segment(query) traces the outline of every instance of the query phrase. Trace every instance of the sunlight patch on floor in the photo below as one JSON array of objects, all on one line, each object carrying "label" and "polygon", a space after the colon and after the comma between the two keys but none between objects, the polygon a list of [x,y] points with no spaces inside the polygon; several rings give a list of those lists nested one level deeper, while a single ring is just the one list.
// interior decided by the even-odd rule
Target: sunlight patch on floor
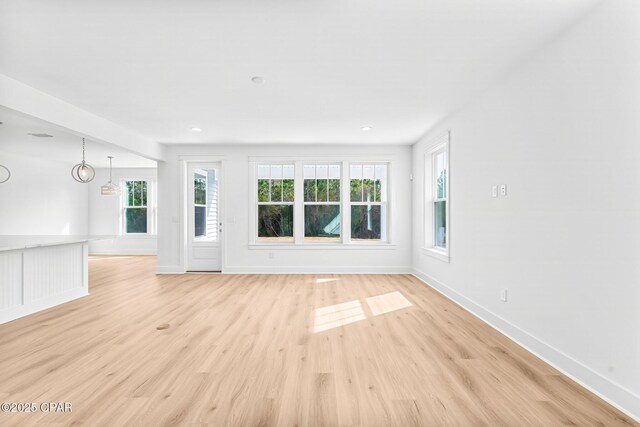
[{"label": "sunlight patch on floor", "polygon": [[397,291],[377,296],[366,298],[366,302],[374,316],[391,312],[412,306],[410,302],[404,295]]},{"label": "sunlight patch on floor", "polygon": [[[316,333],[325,331],[336,328],[363,320],[367,318],[361,300],[354,300],[348,302],[321,307],[314,310],[314,323],[313,332]],[[377,316],[383,314],[410,307],[414,305],[401,293],[396,291],[380,295],[366,298],[364,298],[373,316]]]},{"label": "sunlight patch on floor", "polygon": [[347,302],[319,308],[315,310],[314,323],[314,333],[320,332],[335,328],[360,321],[366,319],[362,306],[359,300],[354,300]]},{"label": "sunlight patch on floor", "polygon": [[341,279],[337,278],[318,278],[314,280],[316,281],[314,282],[319,283],[325,283],[338,281]]}]

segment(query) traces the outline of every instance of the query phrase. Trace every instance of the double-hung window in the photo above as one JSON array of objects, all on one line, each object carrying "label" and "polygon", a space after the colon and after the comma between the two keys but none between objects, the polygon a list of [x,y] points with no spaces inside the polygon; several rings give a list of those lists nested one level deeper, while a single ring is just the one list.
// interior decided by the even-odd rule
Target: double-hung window
[{"label": "double-hung window", "polygon": [[438,249],[446,250],[447,246],[447,203],[448,199],[447,188],[447,151],[444,146],[432,154],[433,186],[433,246]]},{"label": "double-hung window", "polygon": [[123,193],[123,228],[124,234],[147,234],[151,232],[150,217],[151,210],[149,204],[150,200],[149,193],[149,182],[145,180],[128,180],[124,182],[125,191]]},{"label": "double-hung window", "polygon": [[340,188],[341,164],[305,164],[303,168],[304,174],[304,239],[308,241],[325,242],[339,242],[341,238],[341,193]]},{"label": "double-hung window", "polygon": [[344,160],[306,158],[300,159],[277,160],[252,163],[252,179],[255,186],[251,196],[252,218],[250,244],[283,243],[305,246],[310,249],[340,245],[360,244],[363,249],[367,244],[389,244],[389,203],[391,192],[389,184],[390,163],[382,161]]},{"label": "double-hung window", "polygon": [[293,242],[294,230],[295,173],[295,164],[258,164],[257,169],[258,227],[258,241],[265,242]]},{"label": "double-hung window", "polygon": [[352,241],[387,241],[387,164],[355,164],[351,163],[350,168],[350,193],[351,233],[350,237]]},{"label": "double-hung window", "polygon": [[450,245],[450,220],[450,206],[449,199],[450,195],[449,184],[450,179],[449,160],[449,132],[446,133],[432,142],[425,154],[425,235],[425,248],[428,254],[446,261],[449,261]]}]

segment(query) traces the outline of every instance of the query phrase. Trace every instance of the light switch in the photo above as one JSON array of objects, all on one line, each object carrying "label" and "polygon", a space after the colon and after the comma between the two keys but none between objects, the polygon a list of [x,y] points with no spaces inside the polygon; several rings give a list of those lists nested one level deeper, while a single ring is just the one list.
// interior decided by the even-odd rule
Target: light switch
[{"label": "light switch", "polygon": [[500,188],[500,192],[502,196],[506,196],[507,194],[507,185],[505,184],[501,184]]},{"label": "light switch", "polygon": [[492,196],[493,198],[497,198],[498,196],[498,187],[499,186],[496,185],[492,186]]}]

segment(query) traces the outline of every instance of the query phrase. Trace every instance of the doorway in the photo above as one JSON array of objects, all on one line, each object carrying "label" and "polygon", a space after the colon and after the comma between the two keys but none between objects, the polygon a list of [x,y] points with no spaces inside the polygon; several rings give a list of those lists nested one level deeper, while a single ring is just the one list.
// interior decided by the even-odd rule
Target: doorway
[{"label": "doorway", "polygon": [[187,245],[186,270],[198,272],[221,272],[221,241],[222,225],[220,196],[221,182],[221,162],[213,163],[188,163],[187,172]]}]

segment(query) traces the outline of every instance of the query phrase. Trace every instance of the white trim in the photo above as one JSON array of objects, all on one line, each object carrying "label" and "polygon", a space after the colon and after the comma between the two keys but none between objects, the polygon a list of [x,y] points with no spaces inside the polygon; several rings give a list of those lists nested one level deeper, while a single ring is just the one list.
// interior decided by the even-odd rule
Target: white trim
[{"label": "white trim", "polygon": [[162,266],[158,265],[156,268],[156,274],[160,275],[169,274],[185,274],[186,272],[181,265],[167,266]]},{"label": "white trim", "polygon": [[152,234],[134,233],[130,233],[128,234],[127,234],[115,237],[114,240],[122,239],[123,240],[129,240],[144,239],[146,240],[157,239],[157,234]]},{"label": "white trim", "polygon": [[408,266],[403,267],[387,266],[379,266],[353,267],[349,266],[341,267],[333,267],[329,266],[325,267],[311,266],[275,266],[271,267],[263,266],[228,266],[224,274],[279,274],[283,275],[290,274],[308,274],[312,275],[317,274],[411,274],[412,268]]},{"label": "white trim", "polygon": [[393,250],[397,249],[397,245],[385,243],[377,243],[373,244],[367,243],[353,243],[348,244],[326,243],[308,243],[294,244],[290,242],[284,243],[268,243],[257,243],[249,244],[248,246],[250,250]]},{"label": "white trim", "polygon": [[435,247],[430,248],[426,248],[422,247],[421,250],[423,254],[440,260],[449,263],[450,261],[450,257],[447,253],[447,252]]},{"label": "white trim", "polygon": [[222,155],[212,155],[208,156],[192,155],[179,155],[180,174],[179,197],[180,202],[179,219],[179,233],[180,249],[179,254],[180,266],[158,266],[156,270],[157,274],[185,274],[187,267],[187,261],[188,242],[189,236],[187,218],[188,200],[189,194],[187,186],[187,182],[188,168],[190,164],[201,164],[220,163],[220,167],[218,179],[218,195],[221,208],[218,212],[218,221],[222,223],[222,232],[219,233],[219,239],[221,263],[221,272],[225,272],[227,252],[226,241],[226,232],[224,228],[226,221],[226,189],[225,168],[226,156]]},{"label": "white trim", "polygon": [[125,249],[126,250],[109,249],[107,250],[93,250],[89,251],[88,255],[91,256],[109,255],[128,256],[135,256],[139,255],[144,256],[157,256],[157,250],[153,251],[143,250],[144,249],[139,250]]},{"label": "white trim", "polygon": [[283,162],[287,163],[296,162],[309,162],[321,164],[324,163],[348,162],[369,163],[374,163],[385,162],[389,163],[397,160],[398,156],[397,154],[373,154],[365,156],[361,154],[349,155],[341,155],[314,155],[292,156],[249,156],[247,160],[251,163],[269,163],[278,164]]},{"label": "white trim", "polygon": [[[249,225],[249,246],[293,246],[301,248],[306,247],[317,246],[326,249],[336,249],[340,246],[346,246],[350,249],[365,249],[369,246],[385,247],[393,243],[392,236],[394,227],[393,220],[393,209],[397,198],[393,190],[393,165],[398,156],[393,155],[351,156],[337,155],[333,156],[249,156],[249,213],[248,217]],[[281,165],[294,165],[294,202],[270,203],[258,202],[257,193],[257,166],[262,165]],[[352,163],[363,165],[385,165],[387,169],[386,201],[375,202],[371,203],[361,202],[352,203],[350,199],[350,167]],[[257,225],[258,205],[272,204],[279,205],[285,204],[294,206],[294,225],[293,242],[289,241],[280,243],[259,241]],[[340,189],[341,200],[337,202],[304,202],[304,165],[340,165]],[[304,238],[304,209],[305,205],[331,205],[340,207],[341,223],[340,243],[332,241],[325,243],[312,242]],[[351,229],[351,204],[366,205],[370,204],[385,207],[387,219],[382,235],[386,234],[386,239],[355,243],[350,241]]]},{"label": "white trim", "polygon": [[423,272],[414,268],[412,274],[426,285],[432,288],[514,342],[607,402],[629,416],[640,422],[640,396],[620,385],[608,379],[585,365],[540,339],[506,320],[468,298]]},{"label": "white trim", "polygon": [[[128,175],[119,176],[119,180],[121,191],[119,197],[119,222],[120,234],[117,238],[157,238],[157,177],[143,174],[134,176]],[[147,208],[147,233],[127,233],[125,227],[125,222],[124,213],[127,208]],[[147,183],[147,202],[145,206],[126,206],[125,199],[127,196],[126,182],[138,181]]]},{"label": "white trim", "polygon": [[131,131],[123,127],[53,96],[47,94],[0,73],[0,92],[2,96],[2,106],[38,118],[57,128],[64,129],[75,135],[86,136],[93,140],[116,146],[151,160],[165,160],[165,146],[149,138]]}]

